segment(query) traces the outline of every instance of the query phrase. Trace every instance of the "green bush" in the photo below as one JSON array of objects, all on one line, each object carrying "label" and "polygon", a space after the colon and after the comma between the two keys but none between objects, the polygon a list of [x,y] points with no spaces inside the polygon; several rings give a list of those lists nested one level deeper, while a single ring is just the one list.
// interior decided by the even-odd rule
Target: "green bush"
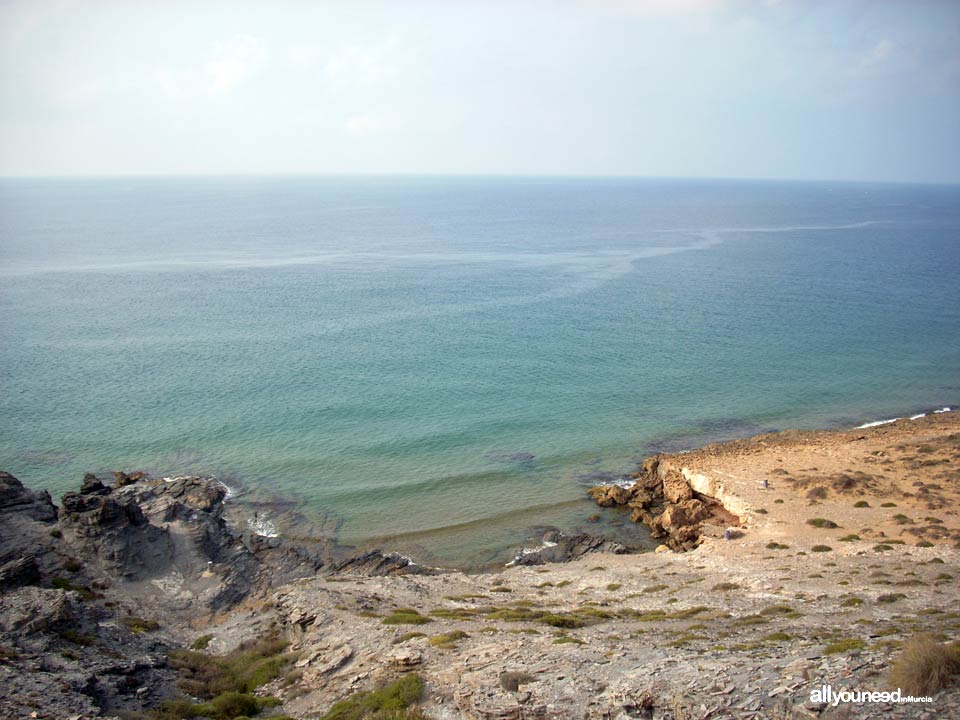
[{"label": "green bush", "polygon": [[393,682],[376,690],[358,693],[333,705],[327,713],[322,716],[322,720],[371,720],[375,718],[386,720],[417,703],[422,695],[424,687],[423,682],[417,674],[408,674]]},{"label": "green bush", "polygon": [[227,655],[215,656],[195,651],[178,649],[169,654],[169,666],[185,675],[179,684],[187,692],[202,699],[211,699],[228,692],[248,693],[279,676],[282,670],[294,658],[282,653],[288,644],[277,637],[269,637],[243,644]]},{"label": "green bush", "polygon": [[382,623],[388,625],[399,625],[403,624],[422,625],[431,622],[431,618],[420,615],[417,610],[409,608],[398,608],[382,619]]}]

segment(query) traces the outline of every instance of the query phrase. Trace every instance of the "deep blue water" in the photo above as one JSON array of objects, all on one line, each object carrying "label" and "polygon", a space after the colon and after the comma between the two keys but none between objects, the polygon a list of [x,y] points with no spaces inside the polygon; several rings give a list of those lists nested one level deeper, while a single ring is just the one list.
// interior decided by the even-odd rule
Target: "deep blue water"
[{"label": "deep blue water", "polygon": [[0,466],[34,486],[60,491],[76,486],[84,471],[143,468],[159,473],[212,473],[262,499],[273,493],[292,499],[343,544],[382,544],[438,562],[467,564],[501,560],[540,524],[580,529],[594,510],[582,497],[592,478],[624,472],[652,448],[685,446],[775,428],[850,425],[960,402],[960,187],[675,180],[494,178],[131,178],[0,181]]}]

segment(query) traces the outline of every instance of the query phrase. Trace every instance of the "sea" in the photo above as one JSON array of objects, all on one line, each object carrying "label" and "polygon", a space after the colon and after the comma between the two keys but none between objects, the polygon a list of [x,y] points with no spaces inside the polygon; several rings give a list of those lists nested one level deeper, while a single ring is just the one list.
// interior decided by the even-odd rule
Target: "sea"
[{"label": "sea", "polygon": [[619,512],[598,510],[585,495],[591,484],[623,480],[649,454],[778,429],[849,427],[956,406],[960,395],[960,186],[574,177],[242,176],[0,179],[0,468],[56,495],[78,486],[84,473],[143,470],[158,476],[214,475],[231,489],[231,502],[256,509],[254,529],[264,534],[320,534],[346,552],[377,548],[410,556],[419,563],[470,569],[503,564],[549,529],[603,534],[646,547],[651,540]]}]

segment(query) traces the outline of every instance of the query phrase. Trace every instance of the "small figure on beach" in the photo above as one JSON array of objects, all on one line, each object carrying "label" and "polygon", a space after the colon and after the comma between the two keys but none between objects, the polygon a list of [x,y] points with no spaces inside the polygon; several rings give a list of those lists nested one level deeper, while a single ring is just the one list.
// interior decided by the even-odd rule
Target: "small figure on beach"
[{"label": "small figure on beach", "polygon": [[769,489],[769,481],[766,477],[765,479],[764,477],[762,485],[763,489]]},{"label": "small figure on beach", "polygon": [[724,537],[726,541],[730,541],[732,539],[733,535],[732,530],[728,528],[727,528],[724,533]]}]

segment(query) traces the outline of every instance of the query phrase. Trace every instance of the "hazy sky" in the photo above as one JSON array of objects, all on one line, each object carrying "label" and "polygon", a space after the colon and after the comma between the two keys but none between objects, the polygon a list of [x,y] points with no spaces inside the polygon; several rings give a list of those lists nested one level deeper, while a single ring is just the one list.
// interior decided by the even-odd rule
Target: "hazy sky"
[{"label": "hazy sky", "polygon": [[960,3],[955,0],[762,0],[374,1],[179,2],[175,0],[0,0],[0,175],[343,172],[614,174],[653,176],[769,177],[960,182]]}]

